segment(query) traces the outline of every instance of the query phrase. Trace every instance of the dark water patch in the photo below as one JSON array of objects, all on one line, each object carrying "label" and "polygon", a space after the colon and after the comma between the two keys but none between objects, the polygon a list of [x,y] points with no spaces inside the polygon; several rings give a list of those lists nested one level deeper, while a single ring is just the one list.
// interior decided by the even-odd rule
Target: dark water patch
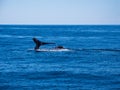
[{"label": "dark water patch", "polygon": [[[0,90],[9,90],[11,86],[9,85],[0,85]],[[14,89],[15,89],[15,88],[14,87]]]},{"label": "dark water patch", "polygon": [[41,80],[43,76],[43,79],[45,77],[46,79],[50,78],[48,79],[59,78],[66,78],[64,77],[69,78],[69,77],[74,78],[83,78],[81,79],[85,78],[83,79],[95,80],[99,80],[106,79],[107,80],[111,78],[107,76],[97,75],[88,74],[80,73],[75,73],[68,71],[46,71],[48,72],[45,71],[43,72],[6,72],[2,73],[1,71],[0,75],[5,77],[8,76],[6,77],[11,77],[12,75],[12,78],[15,78],[23,76],[27,76],[26,79],[28,77],[32,79],[37,78],[36,81],[39,77]]},{"label": "dark water patch", "polygon": [[93,50],[104,51],[110,51],[113,52],[111,51],[116,52],[120,52],[120,49],[90,49]]},{"label": "dark water patch", "polygon": [[[116,74],[110,74],[115,77],[120,77],[120,73]],[[117,68],[119,68],[118,66]]]},{"label": "dark water patch", "polygon": [[113,84],[118,85],[120,85],[120,80],[118,81],[113,81],[112,80],[111,85]]},{"label": "dark water patch", "polygon": [[25,73],[21,72],[22,73],[18,72],[14,72],[2,73],[1,76],[4,77],[2,76],[9,78],[7,77],[11,77],[15,79],[16,78],[24,78],[32,80],[42,80],[45,79],[43,80],[54,79],[60,79],[61,77],[61,79],[65,78],[78,79],[79,78],[80,79],[81,78],[83,80],[107,80],[112,79],[108,76],[94,75],[90,74],[76,73],[75,73],[68,71],[49,71],[47,72],[30,72],[32,73],[28,72]]},{"label": "dark water patch", "polygon": [[119,86],[118,88],[111,88],[108,90],[120,90]]},{"label": "dark water patch", "polygon": [[48,79],[46,80],[50,79],[63,78],[67,77],[68,73],[67,71],[51,71],[49,72],[42,72],[30,73],[26,74],[28,75],[27,78],[34,80],[40,80],[45,79],[43,80]]},{"label": "dark water patch", "polygon": [[74,49],[72,50],[81,51],[107,51],[116,52],[120,52],[120,49],[99,49],[101,48],[97,49],[90,49],[92,48],[88,49],[90,48],[84,49],[86,48],[82,49],[83,48],[79,49]]}]

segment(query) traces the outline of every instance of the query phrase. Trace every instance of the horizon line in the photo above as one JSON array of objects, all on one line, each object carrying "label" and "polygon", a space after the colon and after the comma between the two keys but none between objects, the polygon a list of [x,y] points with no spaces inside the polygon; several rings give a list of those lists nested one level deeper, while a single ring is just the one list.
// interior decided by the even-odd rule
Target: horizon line
[{"label": "horizon line", "polygon": [[75,26],[80,25],[108,25],[106,26],[112,25],[119,26],[120,24],[0,24],[1,25],[36,25],[34,26],[39,25],[44,26],[44,25],[46,26],[49,25],[47,26],[52,25],[54,26],[55,25],[59,25],[62,26],[60,25],[64,26],[75,25]]}]

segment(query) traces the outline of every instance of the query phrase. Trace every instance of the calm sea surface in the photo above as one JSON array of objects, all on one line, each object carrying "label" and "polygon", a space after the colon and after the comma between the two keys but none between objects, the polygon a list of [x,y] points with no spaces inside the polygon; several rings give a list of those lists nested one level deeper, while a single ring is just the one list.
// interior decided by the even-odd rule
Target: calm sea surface
[{"label": "calm sea surface", "polygon": [[[120,26],[96,26],[98,25],[92,26],[83,25],[79,26],[77,25],[71,26],[72,25],[67,26],[63,26],[51,25],[47,26],[29,25],[0,25],[0,90],[120,90]],[[55,42],[55,45],[48,45],[40,47],[46,49],[55,47],[61,45],[67,48],[73,49],[73,51],[61,52],[43,52],[27,51],[30,49],[34,48],[35,45],[32,40],[33,37],[35,37],[42,41],[51,42]]]}]

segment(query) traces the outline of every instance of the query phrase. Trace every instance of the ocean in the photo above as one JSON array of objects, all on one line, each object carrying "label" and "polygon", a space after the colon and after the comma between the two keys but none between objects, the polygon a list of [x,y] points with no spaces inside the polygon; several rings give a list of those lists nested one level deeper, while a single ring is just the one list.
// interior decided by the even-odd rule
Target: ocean
[{"label": "ocean", "polygon": [[[0,90],[120,90],[120,25],[0,25]],[[61,51],[59,52],[55,51],[41,52],[29,51],[29,49],[34,49],[35,45],[32,39],[35,37],[42,41],[49,42],[53,42],[57,44],[46,45],[39,47],[42,49],[50,49],[60,45],[64,46],[66,48],[72,49],[72,51]]]}]

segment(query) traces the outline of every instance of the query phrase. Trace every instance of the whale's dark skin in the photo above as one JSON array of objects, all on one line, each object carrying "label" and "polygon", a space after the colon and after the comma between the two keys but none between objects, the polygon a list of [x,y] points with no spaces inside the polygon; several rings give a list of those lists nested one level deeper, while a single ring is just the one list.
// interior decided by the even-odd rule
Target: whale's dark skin
[{"label": "whale's dark skin", "polygon": [[58,46],[56,47],[54,48],[56,49],[66,49],[62,46]]},{"label": "whale's dark skin", "polygon": [[39,41],[37,38],[33,38],[33,42],[34,41],[36,45],[34,49],[36,50],[39,49],[40,46],[48,44],[54,44],[56,43],[51,43]]}]

